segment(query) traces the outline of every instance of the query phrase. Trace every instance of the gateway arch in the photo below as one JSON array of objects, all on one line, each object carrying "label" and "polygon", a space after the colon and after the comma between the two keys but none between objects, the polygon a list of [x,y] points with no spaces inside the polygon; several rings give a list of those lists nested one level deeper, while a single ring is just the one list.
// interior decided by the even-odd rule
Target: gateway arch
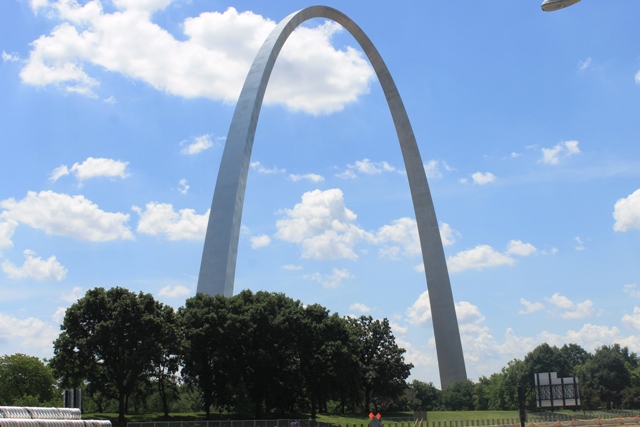
[{"label": "gateway arch", "polygon": [[238,101],[228,133],[215,188],[205,240],[197,288],[198,293],[232,296],[243,205],[252,148],[261,106],[269,79],[280,50],[291,33],[302,23],[313,18],[326,18],[339,23],[351,33],[366,54],[374,69],[385,94],[397,133],[408,178],[416,219],[429,294],[441,385],[444,389],[454,382],[467,379],[458,325],[446,262],[436,215],[423,164],[412,128],[401,98],[390,74],[378,51],[364,32],[349,18],[338,10],[324,6],[313,6],[293,13],[282,20],[268,36],[258,53],[247,76]]}]

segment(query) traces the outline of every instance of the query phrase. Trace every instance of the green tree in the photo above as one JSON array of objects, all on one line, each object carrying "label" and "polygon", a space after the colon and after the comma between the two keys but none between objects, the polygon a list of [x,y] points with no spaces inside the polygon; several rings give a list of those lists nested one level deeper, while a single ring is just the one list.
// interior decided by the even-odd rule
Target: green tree
[{"label": "green tree", "polygon": [[622,404],[623,390],[632,385],[632,372],[638,365],[638,359],[636,354],[629,351],[627,347],[622,348],[618,343],[611,346],[605,345],[597,349],[592,358],[576,369],[580,380],[581,388],[597,395],[597,399],[593,395],[585,403],[591,408],[599,402],[605,405],[607,409],[621,408]]},{"label": "green tree", "polygon": [[208,420],[212,406],[231,407],[234,402],[233,385],[241,384],[241,372],[242,368],[241,353],[248,344],[245,335],[250,326],[249,321],[243,316],[242,308],[231,299],[220,295],[211,296],[200,293],[186,301],[185,306],[178,310],[183,336],[183,366],[182,375],[184,380],[199,391],[202,404]]},{"label": "green tree", "polygon": [[570,371],[565,373],[569,376],[574,376],[576,375],[575,371],[576,367],[580,366],[587,362],[592,356],[590,353],[577,344],[572,343],[563,345],[560,349],[561,356],[566,362],[570,368]]},{"label": "green tree", "polygon": [[54,344],[54,356],[50,363],[53,370],[64,385],[77,386],[84,380],[90,394],[98,394],[118,401],[118,422],[124,422],[126,409],[129,397],[140,388],[141,382],[147,381],[152,370],[152,361],[160,359],[162,334],[166,327],[163,312],[168,309],[155,300],[151,294],[140,293],[136,294],[123,288],[116,287],[111,289],[97,288],[87,291],[84,297],[67,309],[61,328],[62,332]]},{"label": "green tree", "polygon": [[440,397],[441,392],[434,386],[432,382],[427,383],[419,380],[413,380],[409,386],[410,395],[409,401],[410,409],[414,411],[432,411],[440,409],[441,395]]},{"label": "green tree", "polygon": [[441,392],[443,409],[450,411],[470,411],[474,410],[474,383],[470,380],[466,380],[464,381],[457,381]]},{"label": "green tree", "polygon": [[348,319],[351,331],[357,342],[361,375],[362,380],[361,387],[365,398],[364,407],[365,411],[369,412],[372,403],[376,412],[390,406],[393,402],[402,396],[406,387],[406,379],[414,365],[405,363],[404,356],[405,350],[398,346],[387,319],[375,320],[370,316],[362,316],[357,319]]},{"label": "green tree", "polygon": [[39,358],[18,353],[11,355],[7,355],[0,357],[0,405],[9,406],[19,405],[34,406],[53,406],[52,401],[54,397],[55,385],[55,379],[49,367],[42,362]]}]

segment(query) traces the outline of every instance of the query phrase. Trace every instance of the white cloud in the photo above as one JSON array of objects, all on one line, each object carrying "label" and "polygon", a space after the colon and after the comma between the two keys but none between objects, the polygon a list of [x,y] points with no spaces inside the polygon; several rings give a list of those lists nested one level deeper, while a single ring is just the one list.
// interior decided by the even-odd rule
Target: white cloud
[{"label": "white cloud", "polygon": [[60,299],[68,303],[74,303],[80,298],[83,296],[82,289],[81,287],[74,287],[72,291],[68,294],[65,294],[61,295]]},{"label": "white cloud", "polygon": [[640,298],[640,290],[637,289],[637,284],[628,284],[624,285],[624,292],[634,298]]},{"label": "white cloud", "polygon": [[252,249],[257,249],[259,248],[268,246],[270,244],[271,240],[269,236],[264,234],[262,235],[256,236],[252,236],[250,239]]},{"label": "white cloud", "polygon": [[551,148],[543,148],[541,149],[543,156],[541,160],[542,163],[555,165],[559,163],[561,157],[568,157],[577,154],[581,152],[578,146],[579,142],[575,140],[570,140],[558,144]]},{"label": "white cloud", "polygon": [[430,161],[423,165],[425,170],[426,175],[428,179],[437,179],[442,178],[443,175],[439,167],[439,162],[436,160],[430,160]]},{"label": "white cloud", "polygon": [[197,240],[204,239],[209,216],[209,211],[202,215],[197,215],[193,209],[182,209],[177,212],[174,211],[171,204],[151,202],[147,203],[144,211],[137,206],[131,207],[140,217],[137,228],[137,232],[157,236],[162,235],[169,240]]},{"label": "white cloud", "polygon": [[500,253],[488,245],[479,245],[472,249],[460,252],[454,256],[449,257],[447,260],[449,271],[453,273],[469,269],[475,269],[480,270],[487,267],[493,267],[503,265],[513,265],[516,261],[507,255]]},{"label": "white cloud", "polygon": [[0,208],[6,209],[0,216],[6,219],[10,219],[27,225],[33,228],[42,230],[47,234],[69,236],[82,240],[97,241],[107,241],[119,239],[134,239],[131,231],[126,225],[130,215],[121,213],[111,213],[103,211],[95,204],[81,195],[71,196],[50,191],[42,191],[38,193],[30,191],[23,200],[17,201],[12,198],[0,201]]},{"label": "white cloud", "polygon": [[360,303],[355,303],[350,305],[349,310],[353,311],[357,311],[361,313],[367,313],[371,311],[371,309],[364,304]]},{"label": "white cloud", "polygon": [[[408,331],[409,330],[408,326],[402,326],[394,322],[389,322],[390,326],[394,334],[405,335]],[[400,344],[398,345],[402,348],[403,348]]]},{"label": "white cloud", "polygon": [[376,241],[382,244],[387,243],[397,244],[397,246],[384,247],[380,249],[380,254],[392,258],[397,258],[401,251],[405,255],[412,256],[421,254],[421,249],[416,220],[405,217],[393,221],[391,225],[381,226],[376,234]]},{"label": "white cloud", "polygon": [[640,71],[639,71],[635,74],[634,79],[637,84],[640,84]]},{"label": "white cloud", "polygon": [[471,175],[474,184],[483,185],[494,182],[497,178],[495,175],[490,172],[483,173],[481,172],[476,172]]},{"label": "white cloud", "polygon": [[291,264],[287,264],[287,265],[282,266],[283,269],[291,271],[298,271],[303,270],[303,267],[298,265]]},{"label": "white cloud", "polygon": [[98,177],[115,177],[126,178],[128,175],[126,171],[129,162],[125,162],[106,158],[96,158],[90,157],[81,163],[76,163],[70,168],[70,172],[75,174],[76,178],[81,181],[87,179]]},{"label": "white cloud", "polygon": [[477,306],[466,301],[461,301],[455,304],[456,315],[461,328],[465,325],[476,325],[482,323],[486,319],[484,315],[483,316]]},{"label": "white cloud", "polygon": [[21,267],[14,266],[9,260],[5,260],[2,264],[2,269],[9,278],[14,279],[30,278],[37,280],[51,280],[62,281],[66,276],[68,270],[58,262],[55,256],[51,256],[46,260],[36,256],[35,252],[28,250],[24,250],[25,262]]},{"label": "white cloud", "polygon": [[524,243],[519,240],[510,240],[506,254],[511,255],[528,256],[536,252],[538,250],[534,246],[529,243]]},{"label": "white cloud", "polygon": [[178,190],[179,192],[186,195],[190,187],[187,183],[188,182],[186,178],[185,180],[184,178],[179,181],[180,187]]},{"label": "white cloud", "polygon": [[[384,245],[390,243],[396,245],[384,246],[380,249],[380,255],[389,257],[393,259],[402,254],[406,256],[415,256],[421,254],[421,248],[416,221],[411,218],[405,217],[393,221],[393,224],[381,226],[375,236],[376,243]],[[455,243],[455,237],[458,233],[454,230],[446,223],[441,223],[439,230],[442,240],[443,246],[449,246]]]},{"label": "white cloud", "polygon": [[[159,5],[166,6],[172,0],[152,1],[117,0],[118,12],[106,13],[99,2],[93,0],[83,5],[66,0],[51,1],[49,9],[63,22],[48,35],[44,35],[33,42],[28,62],[20,74],[24,83],[39,86],[55,84],[67,90],[92,95],[100,82],[87,73],[97,66],[133,79],[143,81],[160,91],[187,98],[202,97],[235,103],[250,66],[259,48],[276,23],[250,11],[239,13],[232,7],[223,12],[206,12],[183,21],[184,41],[179,40],[151,20],[151,12]],[[374,72],[361,53],[349,46],[339,51],[330,45],[331,37],[343,29],[337,24],[326,23],[314,28],[303,27],[296,30],[284,46],[273,73],[265,98],[266,103],[282,103],[292,110],[299,110],[314,114],[328,113],[340,110],[367,92]],[[38,0],[36,10],[47,7],[45,2]]]},{"label": "white cloud", "polygon": [[56,323],[60,324],[63,322],[66,312],[67,308],[63,307],[58,307],[56,311],[52,316],[52,318]]},{"label": "white cloud", "polygon": [[431,325],[431,310],[429,296],[428,291],[424,291],[419,297],[413,305],[407,309],[408,321],[412,324],[416,326],[422,326],[422,327]]},{"label": "white cloud", "polygon": [[20,56],[16,53],[7,53],[3,50],[1,54],[1,55],[3,62],[16,62],[20,60]]},{"label": "white cloud", "polygon": [[625,314],[622,318],[622,322],[626,325],[636,329],[640,330],[640,307],[634,305],[634,309],[632,314]]},{"label": "white cloud", "polygon": [[460,234],[452,228],[449,224],[442,222],[439,228],[443,246],[450,246],[454,244],[456,240],[456,236],[459,236]]},{"label": "white cloud", "polygon": [[374,242],[374,238],[372,234],[358,227],[355,223],[357,215],[345,207],[343,192],[339,189],[330,189],[325,191],[315,190],[303,194],[301,203],[296,204],[293,209],[284,209],[285,218],[277,221],[276,225],[277,229],[276,237],[288,242],[302,245],[302,258],[329,259],[358,259],[353,247],[364,241]]},{"label": "white cloud", "polygon": [[303,276],[304,279],[315,281],[321,284],[326,288],[335,288],[341,285],[341,282],[345,279],[349,279],[355,277],[345,269],[341,269],[333,268],[331,275],[323,275],[317,272],[312,274]]},{"label": "white cloud", "polygon": [[366,159],[356,161],[352,164],[347,165],[348,168],[355,171],[369,175],[380,174],[384,172],[395,172],[398,170],[385,161],[377,162],[371,162],[368,158],[364,158]]},{"label": "white cloud", "polygon": [[[198,154],[214,146],[211,135],[207,134],[203,134],[205,135],[198,136],[194,138],[192,143],[185,147],[181,152],[182,154],[189,155],[193,155]],[[185,143],[184,140],[181,145]]]},{"label": "white cloud", "polygon": [[104,99],[103,102],[110,105],[114,105],[116,102],[116,100],[114,96],[112,95],[107,98]]},{"label": "white cloud", "polygon": [[624,232],[634,229],[640,229],[640,188],[627,197],[618,199],[614,206],[613,216],[615,220],[614,226],[614,230]]},{"label": "white cloud", "polygon": [[[423,327],[432,327],[431,321],[432,317],[429,294],[428,290],[421,294],[411,307],[407,308],[407,319],[412,325]],[[455,304],[456,315],[461,331],[465,325],[469,326],[481,324],[486,319],[477,306],[466,301],[461,301]]]},{"label": "white cloud", "polygon": [[581,70],[581,71],[586,69],[589,68],[592,62],[592,58],[591,57],[587,57],[584,61],[580,60],[578,64],[578,69]]},{"label": "white cloud", "polygon": [[350,169],[347,169],[342,172],[335,174],[336,177],[343,179],[353,179],[357,178],[357,176],[354,171]]},{"label": "white cloud", "polygon": [[540,311],[544,309],[544,305],[542,303],[538,302],[531,302],[521,297],[520,302],[524,307],[524,310],[520,310],[518,314],[529,314],[535,312]]},{"label": "white cloud", "polygon": [[302,175],[296,174],[290,174],[289,177],[291,180],[295,182],[303,180],[308,180],[312,182],[320,182],[324,181],[324,177],[318,174],[312,173]]},{"label": "white cloud", "polygon": [[170,285],[162,288],[159,292],[159,296],[171,298],[185,297],[191,295],[191,290],[185,286],[181,285]]},{"label": "white cloud", "polygon": [[549,298],[545,297],[545,300],[556,307],[557,313],[564,319],[579,319],[593,316],[594,312],[593,309],[593,304],[590,300],[586,300],[580,303],[575,304],[566,297],[559,294],[560,293],[556,293]]},{"label": "white cloud", "polygon": [[0,254],[1,254],[2,249],[13,248],[13,243],[11,239],[19,222],[9,219],[3,221],[2,216],[0,213]]},{"label": "white cloud", "polygon": [[50,181],[56,182],[57,180],[63,176],[65,176],[69,175],[69,170],[67,166],[68,165],[61,165],[53,170],[49,178]]},{"label": "white cloud", "polygon": [[254,162],[250,162],[250,167],[257,172],[261,174],[276,174],[285,173],[287,169],[280,169],[275,166],[274,167],[270,169],[265,167],[258,161]]},{"label": "white cloud", "polygon": [[582,251],[586,249],[586,247],[584,244],[584,243],[579,236],[578,236],[574,238],[574,239],[576,243],[575,249],[578,251]]},{"label": "white cloud", "polygon": [[59,336],[59,329],[37,318],[31,317],[24,319],[20,319],[12,315],[0,313],[0,340],[4,341],[8,340],[16,343],[17,350],[29,354],[38,353],[42,355],[50,356],[52,352],[52,342]]}]

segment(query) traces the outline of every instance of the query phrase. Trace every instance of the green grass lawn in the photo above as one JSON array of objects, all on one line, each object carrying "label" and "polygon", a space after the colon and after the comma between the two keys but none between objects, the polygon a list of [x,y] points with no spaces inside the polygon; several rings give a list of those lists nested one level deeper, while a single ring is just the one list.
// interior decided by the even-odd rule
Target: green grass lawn
[{"label": "green grass lawn", "polygon": [[[518,411],[433,411],[427,413],[427,422],[437,421],[478,420],[492,420],[518,418]],[[169,418],[164,418],[162,413],[134,414],[127,414],[127,422],[193,421],[204,420],[205,416],[204,411],[195,413],[182,413],[170,414]],[[353,427],[354,424],[358,427],[367,425],[369,421],[368,416],[362,413],[352,414],[318,414],[317,421],[337,425]],[[398,427],[404,422],[406,427],[413,418],[413,412],[390,412],[381,414],[384,424],[388,422],[398,423]],[[83,415],[83,419],[107,419],[113,422],[117,421],[117,413],[88,413]],[[243,417],[232,414],[211,414],[211,420],[242,419],[252,419],[249,415]],[[288,417],[294,419],[309,419],[309,414],[298,414]],[[413,420],[410,425],[413,426]]]}]

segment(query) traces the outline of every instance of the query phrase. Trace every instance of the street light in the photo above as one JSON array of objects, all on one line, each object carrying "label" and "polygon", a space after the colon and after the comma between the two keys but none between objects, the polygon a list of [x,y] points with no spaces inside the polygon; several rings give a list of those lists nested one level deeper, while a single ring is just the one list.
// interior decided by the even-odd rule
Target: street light
[{"label": "street light", "polygon": [[544,0],[541,6],[542,10],[547,12],[554,11],[573,5],[581,0]]}]

